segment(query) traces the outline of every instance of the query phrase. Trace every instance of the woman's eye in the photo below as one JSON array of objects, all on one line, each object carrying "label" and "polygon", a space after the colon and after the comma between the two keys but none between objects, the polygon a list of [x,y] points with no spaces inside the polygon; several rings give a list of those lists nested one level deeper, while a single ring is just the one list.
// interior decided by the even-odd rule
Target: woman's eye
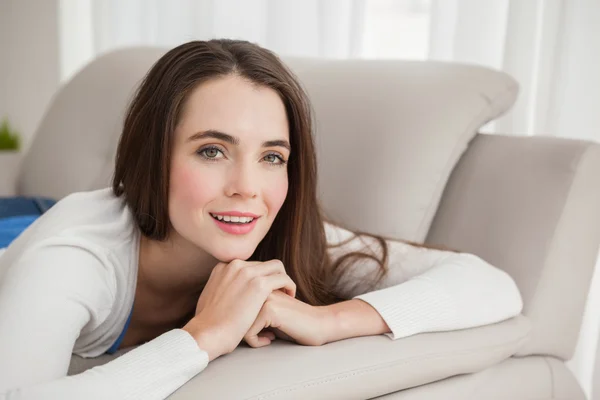
[{"label": "woman's eye", "polygon": [[202,150],[198,152],[202,157],[208,160],[213,160],[217,159],[218,154],[223,152],[222,151],[214,147],[210,147]]},{"label": "woman's eye", "polygon": [[218,154],[218,150],[214,149],[207,149],[206,151],[205,149],[205,153],[209,158],[213,158],[217,156]]},{"label": "woman's eye", "polygon": [[264,159],[269,163],[276,165],[285,165],[287,162],[280,156],[276,154],[268,154]]},{"label": "woman's eye", "polygon": [[[223,151],[218,148],[214,147],[208,147],[198,151],[198,154],[204,159],[208,161],[216,161],[220,160],[219,153],[224,157]],[[286,165],[287,163],[282,156],[276,153],[272,153],[267,155],[263,158],[268,164],[277,165]]]}]

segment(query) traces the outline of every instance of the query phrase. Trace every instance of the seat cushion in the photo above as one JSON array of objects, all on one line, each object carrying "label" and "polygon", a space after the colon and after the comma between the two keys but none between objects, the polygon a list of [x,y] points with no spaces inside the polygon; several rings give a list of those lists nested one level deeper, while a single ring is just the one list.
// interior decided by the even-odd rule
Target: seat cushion
[{"label": "seat cushion", "polygon": [[498,364],[479,372],[452,377],[426,385],[404,390],[376,398],[387,400],[445,400],[449,399],[522,400],[585,400],[586,396],[573,375],[561,360],[547,356],[530,356],[522,358],[512,357]]},{"label": "seat cushion", "polygon": [[[471,329],[421,334],[394,341],[383,335],[347,339],[317,347],[306,347],[278,340],[265,348],[254,349],[242,344],[233,352],[213,360],[207,368],[174,393],[170,398],[177,400],[197,399],[199,397],[226,399],[365,399],[432,382],[455,375],[480,371],[506,359],[516,352],[528,334],[530,326],[528,321],[523,315],[499,323]],[[129,350],[124,349],[111,356],[107,354],[94,359],[83,359],[74,355],[69,370],[69,375],[105,363]]]}]

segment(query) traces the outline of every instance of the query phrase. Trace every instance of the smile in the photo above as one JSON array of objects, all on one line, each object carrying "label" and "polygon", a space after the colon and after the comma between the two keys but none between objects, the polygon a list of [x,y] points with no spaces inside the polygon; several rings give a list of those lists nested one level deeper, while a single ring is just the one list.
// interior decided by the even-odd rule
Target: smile
[{"label": "smile", "polygon": [[[239,235],[247,234],[251,232],[256,225],[258,218],[244,217],[240,217],[218,216],[211,214],[213,220],[218,227],[223,231],[230,234]],[[239,219],[236,222],[235,219]]]},{"label": "smile", "polygon": [[220,215],[212,214],[213,213],[209,214],[214,218],[220,221],[226,222],[243,224],[245,223],[249,223],[256,219],[257,218],[247,217],[232,216],[226,215]]}]

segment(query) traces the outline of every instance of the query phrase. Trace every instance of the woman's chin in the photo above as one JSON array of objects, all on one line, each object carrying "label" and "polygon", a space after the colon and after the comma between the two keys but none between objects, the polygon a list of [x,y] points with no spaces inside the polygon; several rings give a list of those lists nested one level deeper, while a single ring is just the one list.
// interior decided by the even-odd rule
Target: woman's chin
[{"label": "woman's chin", "polygon": [[229,263],[234,260],[242,260],[244,261],[250,258],[253,252],[232,252],[226,251],[221,253],[219,252],[213,253],[213,257],[214,257],[223,263]]}]

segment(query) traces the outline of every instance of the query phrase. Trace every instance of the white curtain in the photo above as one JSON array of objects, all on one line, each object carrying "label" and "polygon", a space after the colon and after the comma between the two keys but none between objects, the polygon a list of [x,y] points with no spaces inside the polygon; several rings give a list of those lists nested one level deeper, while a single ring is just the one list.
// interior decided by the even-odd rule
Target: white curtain
[{"label": "white curtain", "polygon": [[173,47],[189,40],[221,37],[245,39],[257,43],[282,55],[337,58],[360,57],[378,58],[385,57],[423,59],[427,57],[429,30],[429,16],[430,0],[176,0],[60,0],[61,57],[61,77],[64,81],[98,54],[120,47],[136,45],[154,45]]},{"label": "white curtain", "polygon": [[520,81],[521,91],[518,102],[508,115],[496,122],[493,132],[523,135],[547,135],[600,141],[600,115],[597,111],[600,100],[600,29],[600,2],[596,0],[495,0],[491,1],[465,0],[432,0],[431,16],[430,58],[435,59],[475,63],[506,71]]},{"label": "white curtain", "polygon": [[62,52],[63,78],[67,79],[78,69],[98,54],[120,47],[138,45],[155,45],[171,47],[193,39],[206,39],[218,37],[239,38],[251,41],[285,55],[321,57],[348,57],[359,53],[360,33],[350,27],[358,26],[354,18],[362,13],[360,8],[364,3],[360,1],[337,0],[322,2],[317,0],[287,1],[258,0],[110,0],[61,0],[62,27],[64,28]]},{"label": "white curtain", "polygon": [[[98,54],[118,47],[144,44],[171,47],[189,40],[217,37],[241,38],[258,43],[283,55],[344,58],[352,57],[429,59],[474,63],[505,71],[517,79],[522,89],[516,105],[507,115],[485,127],[484,132],[523,135],[547,135],[600,141],[600,37],[600,0],[590,0],[278,0],[60,0],[61,78],[66,80],[78,69]],[[591,400],[598,338],[600,334],[600,276],[595,274],[576,354],[568,364]],[[600,382],[600,370],[595,380]],[[600,399],[599,387],[595,398]]]}]

